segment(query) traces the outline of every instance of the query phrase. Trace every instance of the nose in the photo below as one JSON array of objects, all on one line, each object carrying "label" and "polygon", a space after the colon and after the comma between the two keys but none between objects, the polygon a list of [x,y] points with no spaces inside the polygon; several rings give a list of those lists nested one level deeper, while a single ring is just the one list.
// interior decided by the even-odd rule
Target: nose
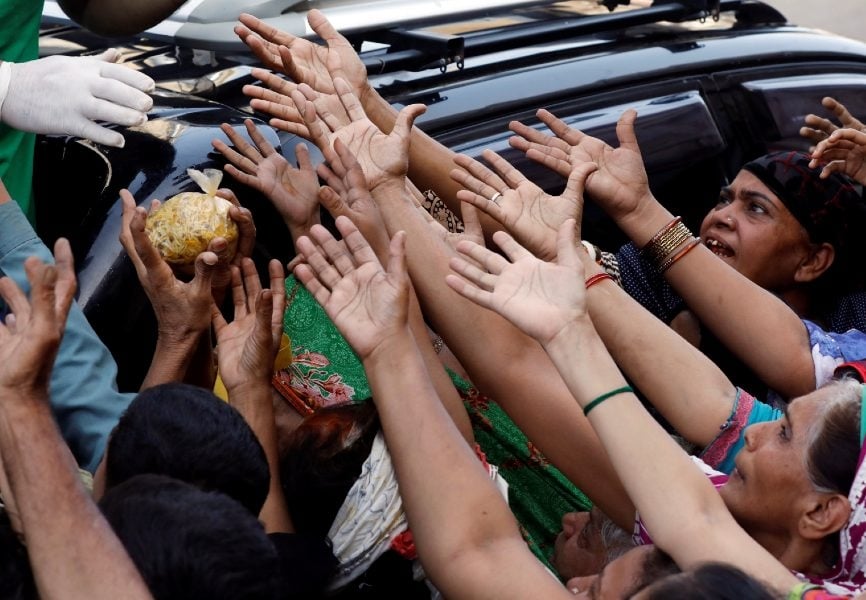
[{"label": "nose", "polygon": [[757,423],[747,427],[744,432],[744,444],[745,448],[751,451],[756,449],[760,442],[762,432],[769,426],[769,423]]},{"label": "nose", "polygon": [[737,219],[736,216],[736,210],[732,201],[719,207],[713,209],[710,214],[711,222],[713,226],[725,228],[732,230],[736,228]]},{"label": "nose", "polygon": [[571,537],[580,531],[588,522],[589,512],[570,512],[564,514],[561,521],[563,531],[567,537]]}]

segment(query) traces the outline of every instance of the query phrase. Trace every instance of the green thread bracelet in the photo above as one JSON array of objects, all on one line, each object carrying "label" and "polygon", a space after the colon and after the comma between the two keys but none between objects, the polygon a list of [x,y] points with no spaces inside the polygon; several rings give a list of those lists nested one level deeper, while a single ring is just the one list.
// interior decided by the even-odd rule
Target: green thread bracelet
[{"label": "green thread bracelet", "polygon": [[624,393],[634,393],[633,387],[627,385],[601,395],[593,400],[584,407],[583,410],[585,416],[589,415],[590,411],[607,399],[613,396]]}]

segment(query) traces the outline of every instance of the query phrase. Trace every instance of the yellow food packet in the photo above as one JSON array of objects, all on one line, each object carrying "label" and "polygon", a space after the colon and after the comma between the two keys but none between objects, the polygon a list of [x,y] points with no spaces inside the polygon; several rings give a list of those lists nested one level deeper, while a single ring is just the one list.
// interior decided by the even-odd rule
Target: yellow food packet
[{"label": "yellow food packet", "polygon": [[202,172],[194,169],[188,169],[187,173],[199,186],[204,192],[184,192],[174,196],[162,204],[158,209],[148,216],[146,230],[151,242],[165,260],[171,264],[186,265],[194,263],[197,256],[206,250],[213,238],[224,237],[229,245],[229,257],[233,256],[236,250],[238,235],[238,227],[228,214],[231,203],[223,198],[215,196],[222,178],[222,171],[215,169],[206,169]]}]

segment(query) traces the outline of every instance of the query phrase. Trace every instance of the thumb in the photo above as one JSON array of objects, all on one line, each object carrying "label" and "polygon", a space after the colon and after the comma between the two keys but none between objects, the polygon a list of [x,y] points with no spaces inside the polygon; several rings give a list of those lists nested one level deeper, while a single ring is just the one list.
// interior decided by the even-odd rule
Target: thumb
[{"label": "thumb", "polygon": [[92,58],[106,62],[115,63],[121,58],[121,54],[116,48],[110,48]]},{"label": "thumb", "polygon": [[557,234],[557,264],[579,270],[582,274],[582,265],[577,251],[575,237],[575,227],[576,221],[573,219],[567,219],[560,227]]},{"label": "thumb", "polygon": [[319,188],[318,198],[320,202],[332,217],[336,218],[341,215],[349,216],[349,211],[348,207],[339,194],[330,187],[326,185]]},{"label": "thumb", "polygon": [[198,255],[195,262],[195,274],[192,283],[199,291],[207,290],[210,291],[213,274],[218,263],[218,257],[214,252],[206,251]]},{"label": "thumb", "polygon": [[403,143],[408,146],[408,142],[414,122],[418,117],[426,112],[427,108],[424,104],[412,104],[402,109],[398,115],[393,128],[392,133],[397,135],[398,139]]},{"label": "thumb", "polygon": [[616,132],[620,146],[635,151],[640,155],[640,149],[638,145],[634,129],[634,124],[637,117],[637,112],[633,109],[629,109],[623,113],[617,123]]}]

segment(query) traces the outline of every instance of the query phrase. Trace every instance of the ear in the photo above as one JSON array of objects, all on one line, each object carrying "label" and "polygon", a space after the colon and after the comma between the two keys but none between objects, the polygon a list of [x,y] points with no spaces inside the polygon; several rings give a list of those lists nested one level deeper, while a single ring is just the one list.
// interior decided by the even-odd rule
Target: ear
[{"label": "ear", "polygon": [[819,277],[830,268],[834,261],[835,257],[835,248],[830,244],[825,242],[820,244],[812,244],[808,253],[797,269],[794,275],[795,281],[799,283],[807,283],[813,281]]},{"label": "ear", "polygon": [[802,515],[799,524],[799,532],[804,538],[815,540],[822,539],[841,530],[848,521],[851,513],[851,507],[848,498],[840,494],[818,494],[810,509]]}]

